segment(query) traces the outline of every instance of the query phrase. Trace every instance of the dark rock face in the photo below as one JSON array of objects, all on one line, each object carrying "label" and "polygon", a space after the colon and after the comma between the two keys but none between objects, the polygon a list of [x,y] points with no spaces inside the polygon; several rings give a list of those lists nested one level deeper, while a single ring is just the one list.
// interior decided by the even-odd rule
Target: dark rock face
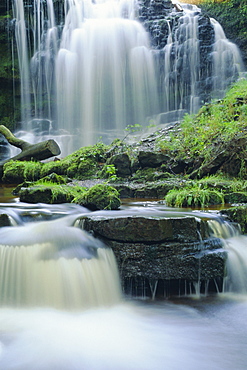
[{"label": "dark rock face", "polygon": [[142,167],[149,167],[153,168],[161,166],[163,164],[164,164],[170,160],[170,157],[162,153],[158,152],[144,151],[140,151],[138,154],[138,159],[141,166]]},{"label": "dark rock face", "polygon": [[0,214],[0,227],[9,226],[11,226],[11,222],[9,216],[6,214]]},{"label": "dark rock face", "polygon": [[131,175],[131,162],[129,157],[128,154],[124,153],[118,153],[120,154],[113,155],[108,162],[109,164],[113,164],[115,166],[117,174],[117,176],[122,177],[127,177]]},{"label": "dark rock face", "polygon": [[[160,81],[166,81],[164,86],[161,82],[160,91],[164,93],[167,83],[171,86],[180,85],[179,92],[170,88],[169,94],[171,102],[169,103],[169,107],[164,106],[164,111],[177,110],[178,105],[190,111],[190,96],[196,94],[202,103],[210,100],[210,95],[213,87],[212,70],[212,47],[215,36],[213,27],[208,16],[198,11],[194,11],[193,21],[197,30],[197,34],[188,36],[188,24],[190,21],[189,17],[184,12],[181,6],[172,4],[172,1],[152,1],[144,0],[139,2],[139,18],[150,35],[152,47],[156,50],[156,58],[160,73]],[[188,49],[188,38],[194,38],[193,44],[198,43],[198,50]],[[198,54],[195,66],[191,66],[190,54]],[[193,73],[198,75],[197,81],[192,81],[192,75],[191,68],[194,68]],[[167,71],[167,64],[171,65],[170,72]],[[181,97],[179,96],[182,90]],[[174,100],[172,96],[174,93]]]},{"label": "dark rock face", "polygon": [[[133,216],[127,217],[104,217],[91,215],[83,220],[83,228],[89,232],[93,232],[95,236],[103,240],[105,244],[112,248],[115,254],[118,264],[125,292],[129,292],[134,280],[137,291],[137,295],[141,295],[141,287],[137,285],[142,285],[146,282],[149,287],[152,282],[161,285],[169,285],[168,282],[173,282],[173,288],[167,293],[172,294],[179,294],[177,289],[179,281],[204,284],[208,282],[223,280],[225,269],[226,252],[222,249],[223,245],[221,240],[217,238],[210,238],[208,235],[207,221],[199,221],[193,217],[161,218]],[[149,288],[149,293],[145,292],[145,294],[153,295]]]}]

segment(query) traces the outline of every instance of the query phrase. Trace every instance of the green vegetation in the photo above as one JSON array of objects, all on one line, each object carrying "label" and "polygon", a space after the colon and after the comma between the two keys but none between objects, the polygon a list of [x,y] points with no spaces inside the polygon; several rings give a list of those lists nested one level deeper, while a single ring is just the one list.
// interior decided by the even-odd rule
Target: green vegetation
[{"label": "green vegetation", "polygon": [[198,159],[198,156],[207,160],[211,157],[216,147],[223,146],[232,139],[237,137],[247,137],[247,79],[241,79],[228,91],[224,99],[213,103],[204,105],[199,111],[197,115],[186,115],[180,127],[180,131],[171,135],[169,140],[165,139],[157,140],[157,148],[165,152],[173,152],[176,157]]},{"label": "green vegetation", "polygon": [[[18,186],[15,191],[20,196],[20,200],[24,202],[35,203],[46,203],[50,204],[67,203],[76,203],[86,207],[92,210],[101,209],[118,209],[121,204],[118,191],[112,187],[106,184],[98,184],[93,186],[89,189],[71,184],[72,185],[67,185],[54,182],[47,179],[43,179],[32,183],[24,183]],[[62,181],[61,177],[56,179],[56,181]]]},{"label": "green vegetation", "polygon": [[115,166],[112,164],[105,164],[102,169],[102,170],[99,175],[100,175],[100,177],[107,179],[107,182],[113,182],[117,180],[117,175]]},{"label": "green vegetation", "polygon": [[210,205],[220,204],[224,204],[224,198],[223,194],[219,191],[215,190],[201,188],[200,186],[196,185],[192,187],[187,186],[182,189],[173,189],[166,195],[165,200],[168,206],[183,207],[191,207],[195,206],[204,208]]},{"label": "green vegetation", "polygon": [[[168,131],[161,130],[149,137],[147,149],[145,145],[146,141],[132,145],[116,140],[109,146],[99,143],[95,145],[82,148],[59,161],[52,161],[47,163],[10,161],[5,164],[3,170],[3,183],[25,183],[19,186],[20,199],[24,201],[53,203],[70,202],[75,202],[92,209],[118,209],[120,204],[119,195],[116,189],[106,184],[113,181],[123,195],[128,197],[159,198],[164,198],[168,205],[179,207],[207,207],[212,204],[241,203],[247,203],[247,80],[241,79],[226,92],[225,98],[203,106],[196,115],[187,115],[181,124]],[[89,189],[73,186],[76,180],[94,180],[103,179],[104,182]]]},{"label": "green vegetation", "polygon": [[165,197],[166,205],[180,207],[208,207],[209,205],[213,205],[231,203],[247,203],[247,181],[243,181],[239,179],[232,178],[228,178],[224,176],[216,175],[211,175],[199,180],[189,180],[182,182],[175,188],[169,191]]},{"label": "green vegetation", "polygon": [[[104,165],[106,152],[110,148],[102,143],[99,143],[93,146],[85,147],[81,148],[72,154],[59,161],[54,161],[43,163],[32,161],[10,161],[4,164],[4,174],[2,180],[3,182],[17,184],[26,181],[34,181],[54,173],[58,175],[61,175],[80,180],[91,179],[101,177],[100,174]],[[107,175],[113,176],[113,167],[108,165]]]},{"label": "green vegetation", "polygon": [[40,181],[35,183],[25,183],[21,185],[23,186],[18,187],[19,191],[18,192],[21,201],[31,203],[45,203],[52,204],[65,203],[69,203],[73,202],[75,198],[85,192],[85,188],[77,187],[66,185],[59,185],[52,182],[45,181],[45,182]]},{"label": "green vegetation", "polygon": [[111,186],[110,186],[106,184],[97,184],[91,188],[79,197],[75,198],[75,203],[81,204],[82,205],[92,210],[102,209],[113,210],[118,209],[120,206],[121,202],[119,198],[119,194],[117,190]]},{"label": "green vegetation", "polygon": [[247,62],[247,31],[246,27],[247,9],[247,5],[246,0],[200,0],[199,4],[202,10],[202,11],[206,12],[209,16],[215,18],[222,26],[226,34],[226,37],[237,44],[240,48],[243,53],[244,60]]}]

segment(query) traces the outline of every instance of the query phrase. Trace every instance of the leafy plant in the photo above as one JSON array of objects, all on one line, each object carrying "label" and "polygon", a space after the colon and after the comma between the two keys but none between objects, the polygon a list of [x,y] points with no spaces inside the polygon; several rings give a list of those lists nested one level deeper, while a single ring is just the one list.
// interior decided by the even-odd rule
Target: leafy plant
[{"label": "leafy plant", "polygon": [[220,191],[211,189],[203,188],[199,185],[196,185],[192,187],[186,187],[182,189],[173,189],[169,191],[165,198],[166,203],[170,206],[181,207],[194,207],[192,206],[206,207],[213,204],[224,204],[224,196]]},{"label": "leafy plant", "polygon": [[107,182],[111,181],[112,182],[117,180],[116,168],[115,167],[113,164],[105,164],[101,172],[101,176],[105,177],[109,180]]}]

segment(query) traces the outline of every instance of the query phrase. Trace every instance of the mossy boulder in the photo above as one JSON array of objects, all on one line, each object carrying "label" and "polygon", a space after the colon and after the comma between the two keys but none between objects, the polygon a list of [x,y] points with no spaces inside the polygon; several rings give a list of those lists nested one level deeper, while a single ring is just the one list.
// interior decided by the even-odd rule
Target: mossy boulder
[{"label": "mossy boulder", "polygon": [[106,184],[99,184],[95,185],[82,195],[82,196],[75,199],[75,202],[91,210],[98,210],[102,209],[115,210],[119,208],[121,203],[119,198],[119,194],[117,190],[111,186],[110,186]]},{"label": "mossy boulder", "polygon": [[30,203],[43,203],[52,204],[69,203],[73,201],[75,196],[71,188],[67,186],[54,186],[34,185],[36,186],[31,186],[27,188],[21,188],[19,192],[20,201]]},{"label": "mossy boulder", "polygon": [[65,178],[65,177],[62,176],[55,173],[51,173],[50,175],[44,177],[39,181],[46,182],[50,182],[56,184],[66,184],[67,182]]},{"label": "mossy boulder", "polygon": [[9,161],[4,164],[3,171],[3,175],[2,180],[4,183],[19,184],[25,181],[35,181],[39,179],[41,175],[41,171],[42,165],[40,162],[24,161]]},{"label": "mossy boulder", "polygon": [[45,163],[42,163],[42,166],[40,176],[41,178],[49,175],[53,173],[55,173],[59,175],[66,175],[68,166],[65,162],[61,160],[62,161],[53,161]]},{"label": "mossy boulder", "polygon": [[17,184],[21,183],[25,181],[24,175],[25,167],[25,163],[23,162],[15,161],[6,162],[3,168],[3,175],[2,180],[4,183]]}]

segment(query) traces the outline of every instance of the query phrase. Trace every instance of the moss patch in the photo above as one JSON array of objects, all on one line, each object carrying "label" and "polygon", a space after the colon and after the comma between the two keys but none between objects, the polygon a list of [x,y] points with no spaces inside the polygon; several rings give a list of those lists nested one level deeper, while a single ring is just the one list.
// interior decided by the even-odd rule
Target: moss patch
[{"label": "moss patch", "polygon": [[117,190],[114,188],[106,184],[97,184],[91,188],[80,197],[76,198],[75,202],[84,206],[92,210],[103,209],[114,210],[119,208],[121,203],[119,198],[119,194]]}]

